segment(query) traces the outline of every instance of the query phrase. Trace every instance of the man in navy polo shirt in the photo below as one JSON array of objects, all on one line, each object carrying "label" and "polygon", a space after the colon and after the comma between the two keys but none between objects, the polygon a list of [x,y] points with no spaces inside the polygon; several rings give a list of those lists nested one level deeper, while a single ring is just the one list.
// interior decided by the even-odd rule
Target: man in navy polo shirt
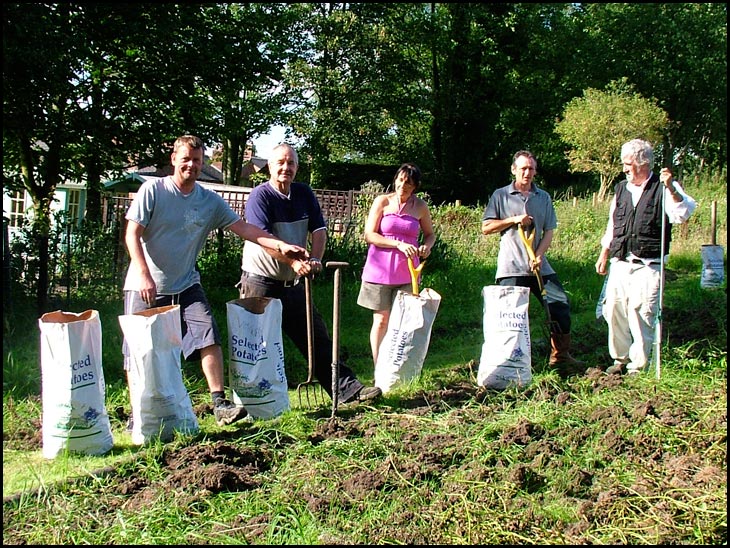
[{"label": "man in navy polo shirt", "polygon": [[[281,299],[282,305],[282,329],[304,356],[308,355],[305,283],[299,283],[302,277],[322,272],[321,259],[325,251],[327,236],[326,225],[318,200],[308,185],[294,181],[298,166],[298,156],[294,148],[287,144],[279,144],[274,149],[268,162],[270,174],[269,181],[254,188],[246,203],[246,221],[289,243],[306,247],[311,233],[310,257],[306,259],[281,259],[281,255],[250,242],[244,244],[242,259],[242,274],[239,287],[241,297],[268,297]],[[327,393],[332,397],[332,341],[320,313],[313,306],[314,370],[316,378]],[[340,364],[338,401],[342,403],[371,400],[381,396],[380,388],[364,386],[347,366]]]}]

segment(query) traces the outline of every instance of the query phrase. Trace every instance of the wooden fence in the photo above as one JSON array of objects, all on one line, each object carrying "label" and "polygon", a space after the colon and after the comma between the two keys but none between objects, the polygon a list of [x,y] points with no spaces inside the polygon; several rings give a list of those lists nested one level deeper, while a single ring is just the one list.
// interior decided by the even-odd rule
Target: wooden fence
[{"label": "wooden fence", "polygon": [[[353,217],[357,217],[361,213],[359,209],[358,198],[367,192],[353,190],[345,191],[312,189],[319,202],[330,233],[335,234],[344,234],[353,223]],[[126,212],[133,198],[129,195],[117,195],[106,197],[103,202],[103,218],[106,225],[123,227]],[[245,219],[245,207],[251,188],[245,187],[230,187],[223,189],[220,184],[211,189],[229,203],[233,210]]]}]

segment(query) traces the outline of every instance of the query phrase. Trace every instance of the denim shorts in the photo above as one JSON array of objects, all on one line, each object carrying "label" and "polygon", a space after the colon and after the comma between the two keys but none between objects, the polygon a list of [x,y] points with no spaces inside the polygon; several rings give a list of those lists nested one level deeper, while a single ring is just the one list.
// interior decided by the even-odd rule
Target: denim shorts
[{"label": "denim shorts", "polygon": [[[158,295],[154,304],[150,307],[143,301],[137,291],[124,291],[124,314],[131,314],[151,308],[177,304],[180,305],[182,336],[182,354],[187,361],[200,361],[200,349],[216,344],[221,345],[222,341],[219,329],[204,291],[200,284],[196,284],[176,295]],[[125,357],[125,370],[129,369],[128,363],[129,352],[126,340],[123,340],[122,350]]]}]

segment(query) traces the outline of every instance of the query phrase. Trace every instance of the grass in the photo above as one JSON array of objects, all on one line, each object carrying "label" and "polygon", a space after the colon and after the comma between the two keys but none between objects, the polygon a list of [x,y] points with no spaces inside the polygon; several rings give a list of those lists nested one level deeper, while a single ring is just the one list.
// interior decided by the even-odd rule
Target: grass
[{"label": "grass", "polygon": [[[290,390],[292,409],[276,419],[218,427],[209,411],[199,413],[200,434],[135,447],[113,410],[130,405],[122,370],[118,321],[122,298],[108,303],[74,303],[75,311],[98,308],[102,321],[107,406],[113,426],[114,448],[104,456],[64,454],[50,461],[41,457],[39,432],[42,425],[37,318],[18,301],[4,335],[3,452],[4,544],[727,544],[727,441],[726,291],[700,288],[700,247],[709,241],[709,204],[720,196],[718,245],[726,245],[726,208],[724,180],[685,185],[701,207],[687,225],[675,228],[665,294],[661,375],[652,370],[638,377],[608,377],[599,370],[608,364],[605,323],[595,320],[595,305],[603,280],[593,269],[608,204],[593,205],[589,199],[555,201],[560,225],[549,256],[572,300],[575,355],[587,362],[586,373],[563,379],[547,366],[543,310],[534,299],[529,303],[533,347],[533,381],[528,387],[497,392],[480,389],[475,380],[483,337],[481,287],[493,284],[498,238],[478,236],[481,209],[445,205],[433,208],[440,244],[424,269],[423,287],[434,288],[443,296],[421,377],[370,405],[342,408],[331,421],[329,403],[314,409],[300,409],[295,390]],[[332,242],[330,259],[352,261],[343,283],[341,346],[349,366],[367,383],[374,377],[368,342],[371,317],[356,304],[359,262],[356,244]],[[198,364],[185,364],[184,375],[195,408],[204,410],[210,399]],[[314,301],[331,326],[332,280],[328,275],[318,281]],[[232,281],[216,281],[208,292],[218,312],[224,314],[226,301],[237,297]],[[294,384],[306,378],[306,360],[285,342],[287,373]],[[338,257],[339,244],[348,252]]]}]

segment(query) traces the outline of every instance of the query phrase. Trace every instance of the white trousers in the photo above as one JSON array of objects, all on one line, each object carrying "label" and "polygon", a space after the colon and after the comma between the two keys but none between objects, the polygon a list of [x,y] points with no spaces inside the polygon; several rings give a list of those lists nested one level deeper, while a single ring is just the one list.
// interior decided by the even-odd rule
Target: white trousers
[{"label": "white trousers", "polygon": [[659,308],[659,296],[661,276],[661,265],[655,264],[647,265],[619,261],[610,263],[603,314],[608,324],[608,347],[615,364],[621,364],[626,366],[627,371],[641,371],[649,362],[655,338],[656,318]]}]

